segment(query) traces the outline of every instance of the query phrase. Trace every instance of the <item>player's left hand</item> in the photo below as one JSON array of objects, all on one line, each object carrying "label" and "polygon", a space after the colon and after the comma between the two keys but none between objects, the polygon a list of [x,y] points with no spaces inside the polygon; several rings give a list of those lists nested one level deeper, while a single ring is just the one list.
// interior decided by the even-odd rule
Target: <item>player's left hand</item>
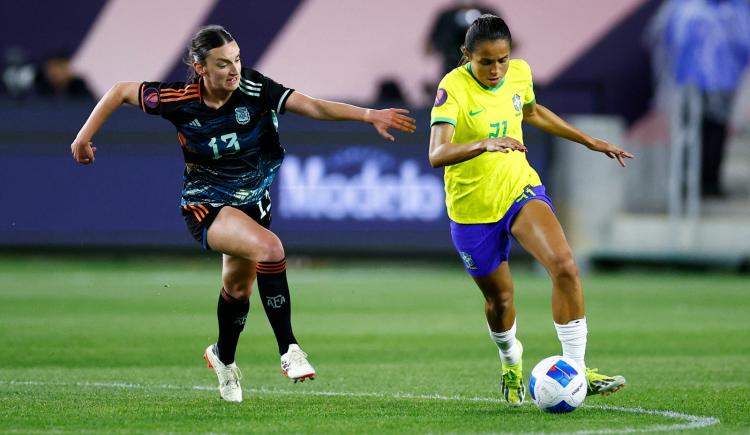
[{"label": "player's left hand", "polygon": [[405,115],[410,112],[405,109],[391,108],[380,110],[369,109],[366,115],[366,122],[371,123],[380,135],[387,140],[394,141],[394,137],[387,131],[390,127],[406,133],[413,133],[416,129],[415,119]]},{"label": "player's left hand", "polygon": [[592,138],[591,142],[586,146],[593,151],[597,151],[603,153],[612,159],[616,159],[621,166],[624,167],[626,166],[624,160],[626,158],[633,159],[634,155],[619,148],[618,147],[603,140],[595,138]]}]

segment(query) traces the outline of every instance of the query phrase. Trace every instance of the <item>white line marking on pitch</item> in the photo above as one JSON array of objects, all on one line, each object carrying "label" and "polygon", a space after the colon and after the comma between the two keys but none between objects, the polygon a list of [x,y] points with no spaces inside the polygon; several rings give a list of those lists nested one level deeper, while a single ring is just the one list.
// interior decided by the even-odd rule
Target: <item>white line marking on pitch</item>
[{"label": "white line marking on pitch", "polygon": [[[668,425],[659,424],[642,428],[601,429],[567,432],[567,434],[583,435],[596,434],[634,433],[696,429],[719,424],[720,420],[714,417],[698,416],[671,411],[663,411],[646,409],[638,407],[634,408],[606,405],[584,405],[584,407],[609,411],[660,416],[666,418],[684,420],[684,423]],[[259,388],[244,388],[242,391],[253,394],[280,395],[295,395],[341,397],[358,397],[365,398],[370,397],[415,400],[429,400],[502,403],[500,399],[483,397],[445,396],[436,394],[424,395],[408,393],[354,392],[308,391],[296,391]],[[15,381],[0,381],[0,384],[11,385],[56,386],[69,386],[103,388],[145,389],[164,389],[214,391],[217,387],[201,386],[185,386],[165,384],[108,383],[102,382],[52,382],[30,381]]]}]

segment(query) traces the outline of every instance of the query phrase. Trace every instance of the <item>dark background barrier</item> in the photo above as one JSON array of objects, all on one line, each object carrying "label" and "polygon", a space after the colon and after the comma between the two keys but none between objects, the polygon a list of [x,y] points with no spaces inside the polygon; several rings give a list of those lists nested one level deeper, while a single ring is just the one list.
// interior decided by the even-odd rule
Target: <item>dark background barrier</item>
[{"label": "dark background barrier", "polygon": [[[70,157],[69,144],[91,110],[91,104],[46,104],[30,102],[0,107],[0,246],[75,247],[198,248],[185,227],[178,208],[183,162],[174,129],[168,122],[131,108],[119,109],[96,137],[97,161],[91,166],[78,166]],[[412,135],[398,135],[395,144],[382,140],[369,125],[353,123],[322,123],[288,114],[280,117],[280,134],[288,154],[272,189],[274,230],[282,237],[287,248],[308,252],[399,253],[442,252],[452,250],[444,204],[442,169],[433,169],[427,160],[429,111],[417,111],[419,131]],[[530,161],[545,179],[550,155],[544,137],[529,129],[526,139]]]}]

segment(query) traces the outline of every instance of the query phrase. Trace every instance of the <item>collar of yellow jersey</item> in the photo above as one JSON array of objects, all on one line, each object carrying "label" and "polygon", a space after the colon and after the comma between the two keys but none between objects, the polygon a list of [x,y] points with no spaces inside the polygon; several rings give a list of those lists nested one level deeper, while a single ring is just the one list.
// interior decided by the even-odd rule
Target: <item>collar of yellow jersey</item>
[{"label": "collar of yellow jersey", "polygon": [[471,63],[470,62],[465,65],[466,69],[470,75],[480,87],[484,89],[492,92],[496,92],[504,83],[505,79],[505,77],[494,87],[490,87],[485,85],[477,79],[474,75],[471,67]]}]

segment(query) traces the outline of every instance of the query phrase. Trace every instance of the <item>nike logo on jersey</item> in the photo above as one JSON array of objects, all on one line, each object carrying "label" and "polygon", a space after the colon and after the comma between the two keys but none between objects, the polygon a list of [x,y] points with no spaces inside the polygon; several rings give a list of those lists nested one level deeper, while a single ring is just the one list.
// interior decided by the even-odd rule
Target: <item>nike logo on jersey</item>
[{"label": "nike logo on jersey", "polygon": [[486,109],[480,109],[478,110],[469,112],[469,116],[474,116],[484,111]]},{"label": "nike logo on jersey", "polygon": [[197,118],[188,124],[189,125],[193,127],[198,127],[198,128],[202,127],[202,126],[198,120]]}]

